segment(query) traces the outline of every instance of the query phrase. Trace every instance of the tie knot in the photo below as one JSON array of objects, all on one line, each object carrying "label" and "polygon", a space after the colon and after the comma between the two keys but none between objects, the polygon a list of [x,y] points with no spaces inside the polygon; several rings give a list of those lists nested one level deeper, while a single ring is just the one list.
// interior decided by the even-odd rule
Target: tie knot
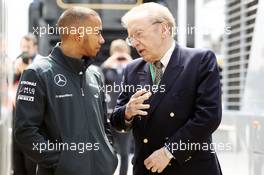
[{"label": "tie knot", "polygon": [[154,61],[154,66],[159,69],[161,69],[163,66],[161,62],[160,61],[156,61],[155,63]]}]

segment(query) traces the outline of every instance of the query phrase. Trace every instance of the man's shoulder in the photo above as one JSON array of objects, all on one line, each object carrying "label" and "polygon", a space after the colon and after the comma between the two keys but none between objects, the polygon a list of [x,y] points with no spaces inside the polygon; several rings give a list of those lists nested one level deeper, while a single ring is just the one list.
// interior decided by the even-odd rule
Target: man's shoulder
[{"label": "man's shoulder", "polygon": [[27,69],[29,69],[37,72],[40,73],[44,72],[52,67],[51,61],[52,60],[48,57],[41,56],[43,57],[38,57],[37,59],[33,61],[33,63],[29,65]]},{"label": "man's shoulder", "polygon": [[182,56],[196,56],[201,57],[207,54],[214,54],[212,50],[204,48],[193,48],[182,46],[177,47],[179,48],[179,52],[180,51]]},{"label": "man's shoulder", "polygon": [[197,62],[201,62],[200,63],[209,61],[210,62],[216,62],[216,58],[214,52],[212,50],[204,48],[192,48],[181,46],[180,47],[179,45],[178,50],[180,53],[181,60],[183,61],[183,65],[185,62],[185,64]]},{"label": "man's shoulder", "polygon": [[101,81],[100,82],[104,80],[104,76],[102,71],[100,67],[95,65],[90,65],[87,70],[87,72],[92,74],[99,80],[97,81]]},{"label": "man's shoulder", "polygon": [[131,61],[126,67],[127,70],[131,71],[140,69],[144,67],[147,62],[142,59],[144,58],[140,57],[138,58],[137,58]]}]

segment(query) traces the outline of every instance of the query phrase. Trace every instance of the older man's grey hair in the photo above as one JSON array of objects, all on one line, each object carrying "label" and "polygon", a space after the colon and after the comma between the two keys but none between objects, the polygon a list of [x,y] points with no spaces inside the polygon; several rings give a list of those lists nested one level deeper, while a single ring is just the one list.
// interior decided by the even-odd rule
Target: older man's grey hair
[{"label": "older man's grey hair", "polygon": [[167,7],[164,6],[157,3],[151,2],[147,3],[145,3],[134,7],[130,10],[123,16],[121,20],[124,27],[127,28],[128,24],[132,21],[136,19],[140,19],[145,20],[142,18],[146,18],[152,21],[153,22],[167,22],[169,26],[171,29],[171,36],[173,37],[175,33],[175,32],[172,31],[175,29],[176,23],[175,25],[175,20],[172,14]]}]

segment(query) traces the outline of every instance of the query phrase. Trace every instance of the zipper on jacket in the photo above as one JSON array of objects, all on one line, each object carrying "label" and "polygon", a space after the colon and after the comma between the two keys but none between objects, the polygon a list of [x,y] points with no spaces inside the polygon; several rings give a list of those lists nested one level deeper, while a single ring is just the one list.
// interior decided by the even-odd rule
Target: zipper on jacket
[{"label": "zipper on jacket", "polygon": [[80,85],[81,91],[81,95],[84,96],[83,83],[83,72],[81,72],[83,71],[79,72],[80,78]]}]

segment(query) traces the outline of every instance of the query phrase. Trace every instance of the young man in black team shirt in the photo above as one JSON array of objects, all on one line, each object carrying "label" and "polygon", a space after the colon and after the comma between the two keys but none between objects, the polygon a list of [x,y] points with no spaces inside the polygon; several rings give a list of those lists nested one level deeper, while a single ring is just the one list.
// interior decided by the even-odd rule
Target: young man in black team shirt
[{"label": "young man in black team shirt", "polygon": [[[24,71],[20,81],[17,96],[15,126],[15,136],[18,143],[22,150],[33,160],[38,164],[38,174],[43,175],[113,175],[117,164],[117,159],[113,152],[109,139],[110,135],[104,93],[101,88],[103,85],[100,75],[89,67],[104,41],[101,34],[102,24],[100,17],[95,11],[87,8],[75,7],[65,11],[60,17],[58,21],[58,27],[65,29],[61,31],[61,43],[56,46],[48,57],[32,64]],[[72,30],[79,31],[74,33]]]}]

